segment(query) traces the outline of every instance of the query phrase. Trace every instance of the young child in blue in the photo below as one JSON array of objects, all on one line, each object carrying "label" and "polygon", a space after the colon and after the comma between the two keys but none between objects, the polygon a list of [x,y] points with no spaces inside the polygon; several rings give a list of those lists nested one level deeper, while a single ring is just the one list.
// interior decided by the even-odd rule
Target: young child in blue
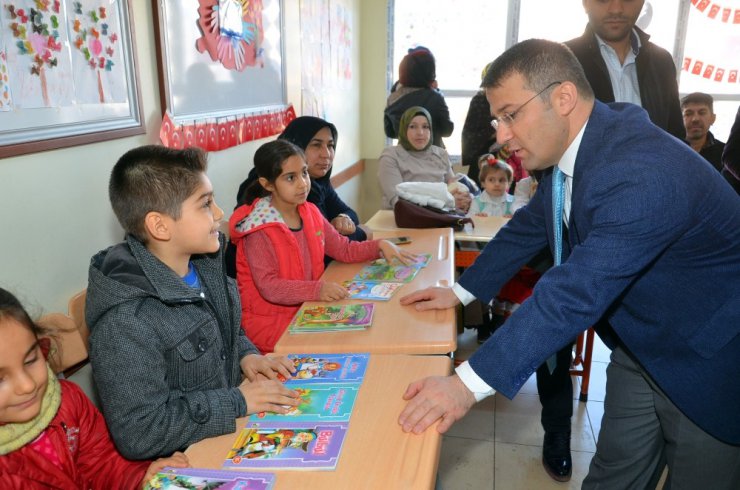
[{"label": "young child in blue", "polygon": [[498,216],[511,217],[513,213],[513,207],[514,197],[508,193],[513,177],[513,170],[510,165],[491,154],[482,155],[478,162],[480,170],[479,176],[482,192],[473,198],[468,214],[469,217],[477,216],[481,217],[492,216]]},{"label": "young child in blue", "polygon": [[155,461],[128,461],[117,452],[111,440],[102,415],[76,384],[57,378],[46,361],[52,333],[35,324],[16,297],[0,287],[0,481],[4,490],[55,489],[60,490],[97,489],[140,489],[144,483],[165,466],[184,467],[188,465],[188,459],[181,453]]},{"label": "young child in blue", "polygon": [[90,328],[90,358],[103,412],[114,440],[122,455],[134,459],[150,458],[183,449],[202,439],[234,432],[236,418],[260,411],[283,413],[298,402],[297,394],[277,381],[278,374],[288,378],[295,368],[285,357],[267,358],[261,355],[240,328],[241,305],[235,282],[226,276],[222,259],[223,239],[218,230],[224,212],[215,204],[212,186],[206,174],[206,157],[200,149],[173,150],[158,146],[145,146],[129,151],[118,160],[111,173],[108,193],[114,212],[127,234],[125,241],[96,254],[91,260],[85,317]]}]

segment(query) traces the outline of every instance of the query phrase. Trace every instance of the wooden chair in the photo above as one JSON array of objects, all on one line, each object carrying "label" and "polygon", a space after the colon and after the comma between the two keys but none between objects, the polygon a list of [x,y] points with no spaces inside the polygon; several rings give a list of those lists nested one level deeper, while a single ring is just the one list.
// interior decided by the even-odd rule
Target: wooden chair
[{"label": "wooden chair", "polygon": [[52,344],[49,359],[49,363],[55,373],[67,375],[86,362],[88,358],[88,352],[86,343],[83,340],[75,322],[71,317],[61,313],[50,313],[40,318],[38,322],[41,326],[51,330],[51,336]]},{"label": "wooden chair", "polygon": [[[592,355],[595,332],[593,328],[589,328],[586,332],[581,333],[577,338],[571,367],[570,374],[576,376],[581,376],[581,387],[579,400],[583,402],[587,402],[590,378]],[[580,365],[580,369],[576,368]]]},{"label": "wooden chair", "polygon": [[86,289],[83,290],[74,295],[69,301],[68,308],[69,316],[73,319],[78,330],[84,342],[86,350],[88,346],[89,330],[85,318]]}]

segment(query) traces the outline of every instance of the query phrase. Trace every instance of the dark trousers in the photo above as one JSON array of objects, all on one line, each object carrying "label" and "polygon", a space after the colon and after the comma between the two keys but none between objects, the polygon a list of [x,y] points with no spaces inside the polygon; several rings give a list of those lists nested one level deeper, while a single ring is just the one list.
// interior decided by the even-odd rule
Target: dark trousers
[{"label": "dark trousers", "polygon": [[569,373],[572,353],[572,344],[568,345],[556,353],[557,361],[554,371],[550,373],[546,363],[540,366],[536,373],[537,386],[540,401],[542,405],[541,422],[545,432],[562,432],[571,430],[571,419],[573,411],[573,391],[571,378]]},{"label": "dark trousers", "polygon": [[640,489],[655,488],[664,467],[668,466],[668,477],[665,488],[675,490],[679,489],[734,490],[740,488],[740,446],[734,446],[721,442],[698,427],[676,407],[638,363],[620,346],[613,350],[608,368],[604,412],[596,451],[582,488],[588,490],[596,489],[605,490]]}]

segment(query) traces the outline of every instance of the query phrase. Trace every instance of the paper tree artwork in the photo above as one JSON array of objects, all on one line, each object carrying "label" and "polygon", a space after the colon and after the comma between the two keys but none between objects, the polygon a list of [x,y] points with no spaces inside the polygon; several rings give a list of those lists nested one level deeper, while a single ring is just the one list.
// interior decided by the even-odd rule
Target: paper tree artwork
[{"label": "paper tree artwork", "polygon": [[248,66],[255,66],[264,67],[262,43],[264,38],[262,20],[263,0],[199,0],[199,18],[198,22],[202,35],[196,42],[196,47],[199,52],[203,53],[207,52],[213,61],[218,61],[227,69],[231,70],[242,71]]},{"label": "paper tree artwork", "polygon": [[[121,71],[119,67],[119,27],[118,19],[113,17],[115,10],[89,1],[72,1],[69,15],[71,32],[70,37],[73,47],[74,59],[75,79],[78,86],[77,95],[85,102],[119,102],[126,99],[116,92],[115,87],[124,83],[123,79],[119,80]],[[92,81],[89,74],[93,74]]]},{"label": "paper tree artwork", "polygon": [[[63,41],[66,37],[60,9],[60,0],[40,0],[26,1],[20,0],[12,3],[3,3],[2,11],[4,36],[7,40],[7,65],[13,67],[9,76],[11,84],[17,83],[19,90],[14,90],[15,97],[14,104],[20,107],[48,107],[65,103],[70,98],[69,88],[65,87],[64,78],[69,77],[69,68],[65,60],[65,48]],[[51,77],[56,71],[56,77]]]},{"label": "paper tree artwork", "polygon": [[[7,58],[5,50],[2,48],[2,44],[0,44],[0,111],[7,111],[11,110],[12,102],[10,88],[8,81],[8,75]],[[3,40],[0,37],[0,42]]]}]

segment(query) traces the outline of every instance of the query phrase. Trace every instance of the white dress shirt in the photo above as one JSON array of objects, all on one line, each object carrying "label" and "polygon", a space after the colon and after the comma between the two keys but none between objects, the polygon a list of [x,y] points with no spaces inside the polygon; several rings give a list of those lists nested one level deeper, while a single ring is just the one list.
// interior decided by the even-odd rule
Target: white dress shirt
[{"label": "white dress shirt", "polygon": [[641,100],[639,86],[636,69],[636,57],[641,46],[639,38],[634,28],[630,35],[631,48],[628,53],[623,64],[620,62],[619,57],[614,49],[596,34],[595,36],[600,48],[601,55],[605,62],[610,78],[615,100],[615,102],[626,102],[641,106]]},{"label": "white dress shirt", "polygon": [[[563,210],[563,218],[566,225],[568,224],[571,207],[571,202],[575,161],[585,130],[586,125],[585,123],[575,138],[566,150],[557,165],[565,176],[565,182]],[[485,398],[495,393],[495,390],[488,385],[472,368],[467,361],[466,361],[456,368],[456,373],[468,389],[474,394],[476,401],[480,401]],[[467,305],[476,299],[473,295],[457,283],[451,288],[463,305]]]}]

